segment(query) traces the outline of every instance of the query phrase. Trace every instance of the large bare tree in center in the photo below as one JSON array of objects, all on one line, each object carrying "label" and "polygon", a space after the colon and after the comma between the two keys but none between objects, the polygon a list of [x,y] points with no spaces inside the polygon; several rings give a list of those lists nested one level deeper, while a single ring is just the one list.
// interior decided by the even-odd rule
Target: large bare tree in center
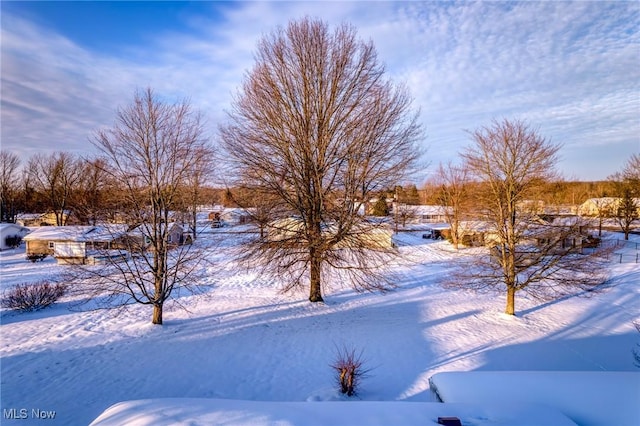
[{"label": "large bare tree in center", "polygon": [[519,291],[526,291],[537,296],[551,296],[555,294],[565,294],[576,289],[589,289],[605,281],[602,251],[583,248],[583,223],[577,220],[570,223],[550,224],[544,222],[526,206],[526,202],[540,184],[554,178],[554,168],[559,147],[546,139],[524,122],[516,120],[504,120],[475,131],[471,134],[474,142],[463,154],[470,177],[475,178],[482,188],[477,194],[480,215],[494,233],[487,255],[480,257],[480,261],[472,267],[466,264],[458,282],[463,285],[475,287],[494,286],[506,287],[507,300],[505,313],[515,315],[515,294]]},{"label": "large bare tree in center", "polygon": [[373,266],[374,253],[389,252],[382,244],[377,244],[375,225],[357,213],[361,203],[377,191],[393,186],[401,180],[417,156],[415,143],[421,134],[407,91],[387,80],[372,43],[359,40],[352,26],[342,25],[331,31],[325,23],[307,18],[290,24],[263,38],[258,46],[255,65],[246,78],[229,114],[229,122],[221,128],[222,141],[242,181],[239,185],[247,187],[260,197],[276,201],[279,206],[267,220],[267,235],[254,241],[252,256],[263,261],[270,271],[287,277],[291,287],[309,282],[309,301],[322,302],[322,277],[328,268],[349,273],[350,284],[359,289],[383,288]]}]

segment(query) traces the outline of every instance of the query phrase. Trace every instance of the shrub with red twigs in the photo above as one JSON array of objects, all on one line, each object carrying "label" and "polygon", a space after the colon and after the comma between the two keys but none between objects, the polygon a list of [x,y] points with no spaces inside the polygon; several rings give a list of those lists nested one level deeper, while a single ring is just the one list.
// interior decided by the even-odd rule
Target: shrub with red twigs
[{"label": "shrub with red twigs", "polygon": [[59,298],[63,296],[66,290],[66,286],[61,283],[51,283],[47,281],[42,281],[32,284],[19,284],[4,293],[1,304],[5,307],[21,311],[35,311],[47,307],[56,302]]},{"label": "shrub with red twigs", "polygon": [[364,361],[362,357],[362,351],[358,352],[354,349],[344,347],[341,349],[337,349],[336,358],[331,367],[335,370],[337,383],[340,393],[345,394],[350,397],[356,395],[361,381],[366,375],[369,370],[364,368]]}]

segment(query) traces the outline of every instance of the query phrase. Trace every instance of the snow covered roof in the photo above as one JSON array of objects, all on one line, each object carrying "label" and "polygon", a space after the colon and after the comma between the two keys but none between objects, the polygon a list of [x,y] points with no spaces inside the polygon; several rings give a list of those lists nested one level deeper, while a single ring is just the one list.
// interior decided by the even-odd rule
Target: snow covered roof
[{"label": "snow covered roof", "polygon": [[75,241],[80,242],[85,241],[110,241],[126,233],[127,225],[101,225],[99,226],[52,226],[40,227],[36,229],[24,238],[25,241],[50,240],[57,241]]},{"label": "snow covered roof", "polygon": [[554,218],[551,224],[554,226],[575,226],[581,224],[588,225],[590,222],[579,216],[568,216],[564,217],[560,217]]},{"label": "snow covered roof", "polygon": [[[463,372],[445,372],[437,373],[429,379],[442,401],[456,403],[473,402],[479,405],[501,405],[505,407],[525,403],[554,407],[579,425],[637,425],[640,418],[640,411],[637,398],[640,394],[640,373],[633,371],[467,371]],[[548,419],[536,424],[555,425],[554,421]]]},{"label": "snow covered roof", "polygon": [[[600,207],[617,207],[623,198],[620,197],[602,197],[598,198],[591,198],[582,203],[581,207],[584,208],[590,205]],[[636,205],[640,204],[640,198],[633,198],[634,202]]]},{"label": "snow covered roof", "polygon": [[495,231],[495,226],[489,222],[483,221],[460,221],[459,227],[461,231],[472,232],[491,232]]},{"label": "snow covered roof", "polygon": [[294,425],[317,426],[336,425],[387,426],[391,425],[414,426],[433,425],[439,417],[456,417],[466,424],[480,426],[502,425],[519,426],[547,425],[560,426],[576,426],[574,422],[553,407],[534,404],[454,404],[396,401],[307,401],[285,402],[195,398],[191,399],[169,398],[127,401],[111,406],[92,422],[90,426],[104,426],[128,424],[145,425],[249,425],[258,426],[275,425]]},{"label": "snow covered roof", "polygon": [[[131,235],[136,235],[141,236],[139,235],[149,236],[149,232],[147,231],[151,229],[151,225],[146,225],[142,224],[144,225],[139,225],[127,233]],[[183,230],[182,226],[177,222],[170,222],[165,225],[167,225],[170,233],[176,229],[182,232]]]},{"label": "snow covered roof", "polygon": [[431,216],[440,215],[442,216],[448,214],[446,213],[452,209],[444,206],[434,205],[415,205],[413,206],[409,206],[414,214],[419,215],[426,215]]},{"label": "snow covered roof", "polygon": [[429,223],[431,224],[421,226],[424,228],[434,230],[444,230],[451,229],[451,225],[447,223]]},{"label": "snow covered roof", "polygon": [[0,231],[3,231],[11,229],[15,229],[19,231],[20,232],[28,232],[29,230],[28,228],[14,223],[0,223]]},{"label": "snow covered roof", "polygon": [[79,241],[82,235],[92,229],[92,226],[48,226],[35,229],[33,232],[24,238],[25,241],[48,240],[60,240]]}]

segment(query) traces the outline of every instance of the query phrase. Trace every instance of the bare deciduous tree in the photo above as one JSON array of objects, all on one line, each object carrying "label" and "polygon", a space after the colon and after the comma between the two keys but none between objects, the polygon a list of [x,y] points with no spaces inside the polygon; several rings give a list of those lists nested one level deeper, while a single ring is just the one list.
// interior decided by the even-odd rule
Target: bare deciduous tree
[{"label": "bare deciduous tree", "polygon": [[474,143],[462,154],[471,177],[482,183],[481,190],[477,195],[481,203],[480,214],[492,232],[492,246],[474,267],[465,266],[458,284],[476,287],[487,286],[499,286],[505,288],[507,296],[505,313],[515,315],[515,293],[521,290],[537,296],[550,296],[566,293],[581,288],[590,289],[605,281],[602,252],[598,250],[583,251],[581,228],[583,224],[578,222],[552,225],[546,224],[522,204],[539,182],[551,180],[559,146],[551,143],[523,121],[493,121],[491,126],[482,128],[471,133]]},{"label": "bare deciduous tree", "polygon": [[287,276],[289,288],[309,282],[309,301],[322,302],[322,276],[329,270],[344,272],[353,286],[359,289],[385,289],[380,275],[374,274],[380,262],[374,253],[390,253],[371,236],[377,226],[357,213],[361,205],[373,193],[392,186],[401,181],[417,155],[415,143],[421,134],[407,91],[386,80],[373,45],[358,40],[353,27],[342,25],[331,32],[325,23],[307,18],[290,24],[266,37],[259,43],[254,67],[247,77],[229,115],[229,122],[221,128],[222,140],[234,167],[241,175],[242,183],[256,194],[276,199],[279,205],[278,216],[269,218],[269,225],[286,216],[294,217],[297,225],[273,230],[280,236],[257,238],[249,255],[255,261],[262,260],[265,271]]},{"label": "bare deciduous tree", "polygon": [[440,164],[437,172],[436,179],[440,189],[438,199],[440,204],[444,209],[446,218],[451,228],[450,238],[455,249],[459,249],[460,239],[460,224],[462,220],[465,209],[465,203],[468,193],[467,189],[468,183],[468,171],[466,167],[456,166],[449,162],[447,165]]},{"label": "bare deciduous tree", "polygon": [[72,197],[74,193],[77,189],[82,175],[82,160],[67,152],[57,152],[52,155],[36,154],[30,158],[28,165],[28,172],[30,176],[30,180],[35,190],[42,194],[47,201],[49,208],[54,212],[56,219],[56,225],[61,226],[66,225],[69,215],[68,209],[71,207]]},{"label": "bare deciduous tree", "polygon": [[0,221],[5,222],[14,222],[16,213],[16,199],[20,184],[20,177],[19,172],[20,160],[14,153],[2,150],[0,153]]},{"label": "bare deciduous tree", "polygon": [[109,185],[109,177],[106,171],[106,160],[99,158],[82,162],[82,176],[74,194],[74,213],[78,221],[84,224],[95,225],[101,220],[106,220],[108,207],[107,196]]},{"label": "bare deciduous tree", "polygon": [[407,222],[410,222],[416,219],[417,215],[417,207],[414,205],[395,201],[393,206],[394,212],[394,218],[395,232],[398,233],[398,226],[406,227]]},{"label": "bare deciduous tree", "polygon": [[640,194],[637,194],[640,190],[640,154],[633,154],[628,160],[623,169],[622,174],[623,179],[627,180],[636,190],[636,195],[640,195]]},{"label": "bare deciduous tree", "polygon": [[197,239],[197,213],[198,207],[201,203],[202,196],[201,191],[203,186],[212,175],[213,171],[211,167],[213,163],[214,153],[211,147],[205,143],[201,143],[200,146],[194,146],[195,153],[190,173],[187,174],[186,181],[185,195],[186,195],[185,205],[189,218],[189,228],[193,239]]},{"label": "bare deciduous tree", "polygon": [[603,197],[592,198],[590,202],[592,209],[590,212],[584,212],[583,215],[588,216],[596,217],[598,220],[598,236],[602,236],[602,229],[604,221],[608,218],[612,218],[616,216],[616,206],[619,201],[612,197],[601,196]]},{"label": "bare deciduous tree", "polygon": [[119,297],[125,303],[132,301],[153,306],[152,324],[163,324],[163,305],[171,296],[172,292],[180,288],[190,289],[194,275],[203,259],[204,252],[170,239],[172,212],[176,207],[196,168],[206,168],[200,156],[203,143],[203,132],[199,113],[195,112],[187,101],[172,104],[160,100],[151,89],[136,93],[132,105],[118,110],[116,123],[111,130],[98,131],[94,139],[94,144],[104,155],[108,162],[105,169],[114,181],[121,184],[121,196],[127,199],[123,205],[131,207],[126,215],[130,228],[137,227],[137,238],[126,238],[127,248],[133,255],[123,260],[118,257],[105,268],[91,270],[99,275],[99,285],[94,284],[96,291]]}]

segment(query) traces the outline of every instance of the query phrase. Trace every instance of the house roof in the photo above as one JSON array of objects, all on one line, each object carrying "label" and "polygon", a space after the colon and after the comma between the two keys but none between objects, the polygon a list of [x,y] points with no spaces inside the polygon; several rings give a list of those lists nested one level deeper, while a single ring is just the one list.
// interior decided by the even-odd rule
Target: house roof
[{"label": "house roof", "polygon": [[585,219],[579,216],[568,216],[562,217],[554,218],[551,223],[554,226],[575,226],[581,224],[588,224],[589,222]]},{"label": "house roof", "polygon": [[410,207],[415,215],[420,215],[443,216],[447,214],[448,210],[450,212],[452,208],[438,205],[415,205]]},{"label": "house roof", "polygon": [[[128,234],[133,235],[138,235],[149,236],[149,234],[148,230],[151,229],[151,226],[138,225],[138,226],[128,232]],[[177,222],[170,222],[167,225],[170,233],[171,232],[177,227],[177,229],[181,232],[183,232],[183,229],[181,225]]]},{"label": "house roof", "polygon": [[29,228],[13,223],[0,223],[0,231],[2,231],[13,228],[17,228],[19,231],[24,232],[28,232]]},{"label": "house roof", "polygon": [[16,219],[21,220],[33,220],[41,218],[46,214],[44,213],[20,213],[16,215]]},{"label": "house roof", "polygon": [[75,241],[79,242],[98,241],[110,241],[126,233],[127,225],[101,225],[99,226],[50,226],[37,228],[23,239],[27,241],[49,240],[60,241]]},{"label": "house roof", "polygon": [[[598,206],[606,206],[619,203],[623,199],[620,197],[601,197],[599,198],[592,198],[588,199],[582,204],[583,206],[591,204]],[[635,204],[640,203],[640,198],[633,198]]]}]

